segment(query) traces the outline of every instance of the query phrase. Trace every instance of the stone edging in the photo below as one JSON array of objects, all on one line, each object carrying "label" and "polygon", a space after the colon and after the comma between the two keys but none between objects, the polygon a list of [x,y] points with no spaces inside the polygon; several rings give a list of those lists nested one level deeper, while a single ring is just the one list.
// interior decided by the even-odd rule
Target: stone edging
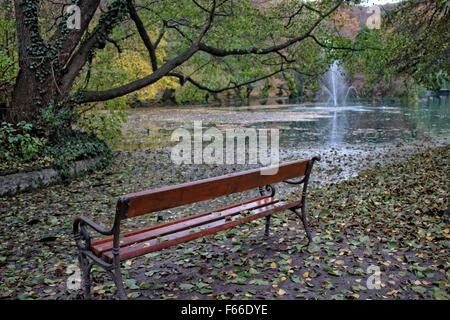
[{"label": "stone edging", "polygon": [[[62,178],[59,172],[53,168],[40,169],[42,170],[18,173],[2,176],[0,176],[0,196],[10,195],[9,196],[22,192],[48,186],[62,181]],[[100,157],[95,159],[82,160],[75,162],[69,170],[68,177],[73,177],[81,175],[96,167],[102,159]]]}]

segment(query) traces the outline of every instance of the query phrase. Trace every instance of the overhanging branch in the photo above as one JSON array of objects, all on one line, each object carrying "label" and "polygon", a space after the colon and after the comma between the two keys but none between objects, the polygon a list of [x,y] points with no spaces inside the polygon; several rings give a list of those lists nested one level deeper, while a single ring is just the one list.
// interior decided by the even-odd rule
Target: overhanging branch
[{"label": "overhanging branch", "polygon": [[322,21],[329,16],[338,9],[341,4],[345,2],[345,0],[340,0],[329,10],[325,13],[321,15],[319,19],[317,19],[305,33],[299,36],[295,37],[277,45],[272,46],[264,48],[259,48],[255,47],[243,49],[233,49],[229,50],[213,47],[208,45],[204,43],[200,43],[200,50],[215,56],[222,57],[233,55],[238,55],[255,54],[262,55],[269,54],[275,52],[280,51],[294,44],[302,41],[309,37]]},{"label": "overhanging branch", "polygon": [[221,88],[211,88],[203,84],[202,84],[188,76],[185,76],[181,74],[176,72],[172,72],[167,75],[179,78],[181,84],[188,82],[192,84],[199,89],[215,94],[230,90],[239,88],[271,77],[279,73],[289,70],[291,68],[281,68],[273,72],[253,79],[233,85],[229,85]]},{"label": "overhanging branch", "polygon": [[100,101],[104,101],[123,96],[141,89],[158,81],[169,74],[170,72],[190,58],[199,50],[199,45],[203,38],[211,27],[214,19],[214,15],[216,7],[216,0],[212,0],[212,4],[211,13],[208,18],[206,23],[195,42],[186,50],[181,54],[169,61],[165,63],[159,68],[151,74],[147,76],[129,83],[106,91],[90,92],[80,92],[80,96],[76,102],[83,103]]},{"label": "overhanging branch", "polygon": [[[155,66],[153,73],[149,75],[126,84],[109,90],[97,92],[82,92],[78,101],[82,103],[87,102],[104,101],[125,95],[141,89],[156,82],[162,78],[168,76],[178,77],[182,83],[188,81],[199,88],[213,93],[217,93],[250,84],[272,76],[287,69],[283,67],[272,73],[252,80],[218,89],[210,88],[198,82],[191,78],[173,71],[179,66],[189,59],[198,51],[202,51],[218,57],[222,57],[234,55],[243,55],[250,54],[263,55],[271,53],[277,53],[283,59],[289,62],[289,59],[283,55],[282,50],[294,44],[302,41],[308,38],[312,38],[315,42],[321,43],[311,34],[323,20],[334,12],[346,0],[338,0],[336,4],[323,14],[319,14],[320,18],[315,21],[304,34],[285,41],[279,44],[264,48],[257,48],[235,49],[227,50],[210,46],[202,42],[203,38],[211,27],[216,13],[216,0],[213,0],[211,9],[206,9],[210,13],[206,23],[196,40],[192,42],[189,48],[181,54],[160,66],[162,67]],[[146,45],[150,53],[154,51],[154,46],[151,42],[143,26],[137,14],[134,20],[142,39]],[[340,48],[348,50],[350,48]]]},{"label": "overhanging branch", "polygon": [[67,92],[72,86],[76,78],[89,59],[90,56],[95,48],[102,48],[104,47],[108,37],[117,23],[121,20],[123,13],[126,8],[122,8],[123,4],[121,0],[115,0],[108,11],[103,14],[98,25],[94,30],[78,48],[74,54],[72,55],[65,68],[61,80],[61,88],[63,92]]}]

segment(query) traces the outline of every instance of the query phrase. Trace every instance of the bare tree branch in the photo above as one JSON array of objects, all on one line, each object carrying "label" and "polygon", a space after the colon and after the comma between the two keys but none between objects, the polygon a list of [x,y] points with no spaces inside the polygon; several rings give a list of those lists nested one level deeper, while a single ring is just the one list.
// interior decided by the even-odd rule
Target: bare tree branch
[{"label": "bare tree branch", "polygon": [[271,77],[279,73],[289,70],[289,68],[284,68],[280,68],[280,69],[265,75],[243,82],[236,84],[214,89],[202,84],[188,76],[185,76],[181,74],[176,72],[172,72],[167,75],[179,78],[181,84],[188,82],[200,89],[212,93],[219,93],[230,90],[235,89],[263,80]]},{"label": "bare tree branch", "polygon": [[[317,37],[311,34],[307,37],[310,38],[317,44],[321,47],[323,48],[330,49],[338,50],[355,51],[364,51],[368,49],[370,49],[368,48],[360,48],[348,47],[338,46],[328,45],[321,42],[317,39]],[[378,50],[382,50],[379,48],[370,48],[371,49]]]},{"label": "bare tree branch", "polygon": [[165,34],[166,29],[165,25],[163,25],[156,40],[155,41],[154,46],[155,50],[157,49],[161,41]]}]

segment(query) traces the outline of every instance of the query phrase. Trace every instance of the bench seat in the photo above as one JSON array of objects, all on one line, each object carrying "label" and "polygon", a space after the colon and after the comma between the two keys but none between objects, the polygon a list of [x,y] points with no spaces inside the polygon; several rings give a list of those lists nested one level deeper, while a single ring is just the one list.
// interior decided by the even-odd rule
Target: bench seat
[{"label": "bench seat", "polygon": [[[287,162],[271,167],[231,173],[227,175],[140,191],[124,195],[118,199],[112,227],[108,229],[83,216],[76,216],[73,223],[74,240],[78,249],[78,258],[83,277],[82,281],[86,298],[91,298],[91,271],[94,264],[101,267],[110,274],[117,288],[118,297],[123,300],[127,297],[121,273],[121,265],[123,261],[161,250],[199,238],[217,233],[260,218],[266,218],[264,236],[269,236],[270,219],[273,214],[286,210],[292,211],[302,221],[309,244],[312,238],[307,222],[306,203],[307,187],[314,162],[321,158],[314,158]],[[178,208],[194,204],[248,191],[257,188],[259,196],[223,207],[198,214],[193,214],[177,219],[122,233],[123,221],[149,214],[159,214],[168,209]],[[301,196],[295,196],[296,200],[291,200],[275,197],[276,191],[274,184],[283,183],[298,186],[302,185]],[[101,238],[91,238],[90,230],[100,234]]]},{"label": "bench seat", "polygon": [[[157,251],[215,233],[219,231],[231,228],[286,209],[298,207],[302,201],[281,201],[273,197],[267,196],[254,198],[246,201],[212,211],[190,216],[176,220],[152,226],[125,234],[120,242],[120,259],[121,261],[141,256],[152,252]],[[99,257],[110,263],[113,261],[113,237],[93,241],[91,245],[92,251]]]}]

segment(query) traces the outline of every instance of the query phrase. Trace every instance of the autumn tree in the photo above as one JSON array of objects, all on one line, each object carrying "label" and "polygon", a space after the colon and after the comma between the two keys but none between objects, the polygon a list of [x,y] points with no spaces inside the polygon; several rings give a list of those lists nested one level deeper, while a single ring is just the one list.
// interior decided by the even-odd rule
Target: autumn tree
[{"label": "autumn tree", "polygon": [[[249,0],[238,1],[226,0],[135,0],[112,0],[108,3],[100,0],[75,0],[69,2],[78,5],[81,12],[80,29],[69,29],[67,21],[72,16],[64,10],[67,3],[55,1],[25,0],[14,0],[16,26],[18,38],[19,70],[15,83],[9,115],[14,122],[32,119],[50,104],[55,109],[66,108],[72,109],[78,104],[103,101],[123,96],[149,86],[166,77],[175,77],[181,85],[188,82],[205,90],[216,91],[230,89],[290,69],[296,60],[295,56],[302,51],[303,44],[325,46],[319,35],[320,24],[348,0],[328,0],[313,2],[277,1],[270,5],[270,11],[266,6],[260,7]],[[120,46],[122,39],[115,37],[114,30],[125,26],[135,30],[146,49],[151,66],[150,72],[128,82],[99,91],[75,90],[75,83],[93,61],[96,54],[108,45]],[[248,78],[242,83],[225,84],[223,88],[217,87],[213,88],[206,82],[199,82],[193,77],[183,73],[182,67],[188,60],[200,55],[213,58],[217,63],[226,63],[232,59],[249,58],[255,65],[262,63],[271,66],[267,74],[262,74],[253,79]],[[162,38],[167,40],[167,55],[163,58],[157,56]]]},{"label": "autumn tree", "polygon": [[450,62],[449,58],[450,54],[450,2],[446,0],[437,0],[433,1],[421,0],[408,0],[402,2],[391,10],[387,12],[385,26],[389,33],[387,37],[387,41],[390,50],[386,67],[391,68],[394,73],[400,75],[406,75],[411,77],[418,83],[430,89],[436,90],[440,88],[443,80],[450,84]]}]

